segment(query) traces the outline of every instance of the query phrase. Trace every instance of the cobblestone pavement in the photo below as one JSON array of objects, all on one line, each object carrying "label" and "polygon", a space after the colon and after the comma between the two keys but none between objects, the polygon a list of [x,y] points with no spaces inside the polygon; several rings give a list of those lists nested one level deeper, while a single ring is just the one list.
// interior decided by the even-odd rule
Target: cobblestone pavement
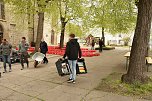
[{"label": "cobblestone pavement", "polygon": [[[77,79],[76,84],[70,84],[65,81],[68,79],[68,76],[60,77],[57,73],[56,66],[55,68],[55,63],[60,56],[50,55],[48,56],[49,60],[49,64],[39,64],[37,69],[33,67],[33,62],[34,61],[30,60],[30,66],[28,69],[20,70],[21,68],[20,64],[14,64],[12,65],[13,71],[10,73],[2,74],[2,78],[0,78],[0,101],[144,101],[146,100],[133,99],[135,98],[122,96],[110,93],[103,92],[94,90],[94,88],[98,85],[102,78],[106,77],[108,75],[113,72],[126,72],[125,69],[125,59],[123,55],[125,54],[127,50],[120,48],[116,48],[115,50],[105,51],[99,56],[95,57],[91,57],[85,58],[87,67],[88,69],[88,73],[86,74],[82,74],[77,76]],[[1,66],[2,68],[2,63],[1,62]]]}]

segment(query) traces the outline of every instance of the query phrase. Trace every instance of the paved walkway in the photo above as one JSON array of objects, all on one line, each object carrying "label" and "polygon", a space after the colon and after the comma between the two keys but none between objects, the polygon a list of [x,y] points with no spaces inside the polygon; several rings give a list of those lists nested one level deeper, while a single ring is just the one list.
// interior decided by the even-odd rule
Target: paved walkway
[{"label": "paved walkway", "polygon": [[94,88],[98,85],[102,78],[106,77],[108,75],[113,72],[125,72],[125,59],[123,56],[126,52],[126,50],[119,48],[114,50],[108,51],[103,51],[105,52],[101,53],[101,56],[96,57],[86,58],[85,57],[88,70],[88,74],[84,74],[77,76],[77,79],[76,84],[70,84],[65,81],[69,78],[66,76],[62,77],[58,76],[55,65],[55,61],[60,57],[56,56],[49,56],[49,63],[46,65],[42,64],[37,67],[39,68],[33,68],[33,64],[31,61],[30,66],[30,68],[22,71],[19,69],[21,68],[20,64],[14,64],[12,67],[14,72],[3,74],[2,78],[0,78],[0,101],[144,101],[146,100],[141,100],[135,99],[131,97],[126,97],[114,94],[98,91],[94,90]]}]

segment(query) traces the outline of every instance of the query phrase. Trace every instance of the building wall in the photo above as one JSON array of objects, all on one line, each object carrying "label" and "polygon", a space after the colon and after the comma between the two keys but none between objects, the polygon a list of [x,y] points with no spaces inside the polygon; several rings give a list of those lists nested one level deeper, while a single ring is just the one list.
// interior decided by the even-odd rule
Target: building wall
[{"label": "building wall", "polygon": [[51,45],[51,22],[50,24],[51,20],[49,18],[48,20],[45,16],[44,22],[44,26],[43,35],[44,40],[46,41],[48,45]]},{"label": "building wall", "polygon": [[19,18],[15,18],[16,16],[12,13],[11,8],[11,6],[9,5],[5,5],[5,10],[4,8],[5,14],[5,19],[0,19],[0,23],[3,28],[3,38],[7,39],[9,42],[10,43],[14,46],[18,46],[18,44],[23,36],[27,37],[28,35],[28,33],[27,35],[28,31],[26,19],[25,19],[21,17],[25,17],[25,15],[20,16]]},{"label": "building wall", "polygon": [[[3,38],[5,38],[14,46],[18,46],[19,42],[21,41],[21,37],[26,37],[26,38],[29,43],[34,42],[36,42],[37,33],[38,17],[36,14],[33,16],[31,14],[30,19],[30,25],[29,22],[29,16],[26,14],[20,14],[18,15],[14,14],[11,8],[13,6],[6,4],[5,5],[5,10],[4,8],[5,15],[5,19],[1,19],[0,17],[0,25],[2,26],[3,30]],[[50,19],[46,19],[46,16],[44,22],[44,27],[43,36],[45,40],[48,44],[48,45],[52,45],[51,42],[52,39],[51,38],[52,30],[51,25],[51,21]],[[57,42],[57,35],[55,31],[54,40],[55,41],[54,43],[56,46]],[[33,34],[34,32],[34,36]]]},{"label": "building wall", "polygon": [[[113,35],[109,33],[106,33],[105,31],[105,45],[124,45],[124,43],[123,39],[126,37],[130,37],[130,43],[129,41],[128,45],[131,45],[132,40],[133,36],[132,38],[133,34],[132,33],[128,34],[117,34]],[[102,34],[95,35],[91,34],[95,37],[99,37],[102,38]]]},{"label": "building wall", "polygon": [[2,19],[0,19],[0,25],[2,26],[3,32],[3,38],[5,38],[9,40],[10,40],[9,37],[8,32],[9,34],[9,30],[8,26],[9,26],[6,20]]},{"label": "building wall", "polygon": [[56,24],[59,22],[54,21],[53,23],[52,20],[53,20],[51,16],[49,16],[49,19],[47,15],[45,15],[44,24],[43,36],[45,41],[49,44],[47,45],[58,45],[60,38],[59,34],[60,36],[60,30],[57,31],[57,30],[59,26]]}]

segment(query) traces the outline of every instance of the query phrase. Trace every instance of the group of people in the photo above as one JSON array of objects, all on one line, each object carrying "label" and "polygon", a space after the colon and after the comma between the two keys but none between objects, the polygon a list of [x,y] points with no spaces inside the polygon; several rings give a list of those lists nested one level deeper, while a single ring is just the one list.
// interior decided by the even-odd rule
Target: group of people
[{"label": "group of people", "polygon": [[[81,49],[79,44],[75,38],[75,34],[70,34],[69,36],[69,40],[66,45],[66,48],[64,56],[61,58],[64,59],[67,57],[68,61],[70,67],[72,72],[71,71],[70,76],[68,80],[66,81],[69,83],[75,83],[76,79],[76,65],[78,58],[81,58],[82,54]],[[12,71],[11,66],[10,56],[11,56],[12,45],[8,43],[6,39],[3,39],[3,41],[1,45],[0,44],[0,49],[2,54],[4,66],[4,72],[2,73],[6,73],[7,72],[6,67],[6,62],[8,62],[9,66],[9,72],[11,72]],[[24,68],[24,63],[28,64],[27,65],[27,67],[29,67],[29,63],[28,59],[29,55],[27,51],[29,47],[29,45],[26,41],[26,38],[24,37],[22,37],[22,40],[19,44],[19,51],[21,66],[22,66],[21,70],[25,69]],[[46,54],[48,50],[48,48],[47,43],[43,40],[45,39],[42,39],[40,45],[40,52],[46,55]],[[101,40],[99,40],[100,52],[102,51],[103,41]],[[43,59],[43,63],[48,63],[48,61],[45,55],[45,58]],[[94,44],[93,45],[94,47]]]},{"label": "group of people", "polygon": [[[101,39],[100,38],[98,42],[99,46],[99,52],[102,52],[104,44],[103,40]],[[95,40],[92,40],[91,46],[91,50],[94,50],[95,48],[94,49],[95,45]]]},{"label": "group of people", "polygon": [[[13,71],[12,70],[11,65],[11,56],[13,55],[12,52],[12,46],[5,38],[4,40],[3,38],[2,43],[0,46],[0,52],[2,57],[4,69],[4,72],[2,73],[6,73],[7,72],[6,63],[8,63],[9,67],[9,72]],[[27,51],[29,47],[29,44],[27,42],[25,37],[22,37],[22,39],[20,43],[19,44],[18,50],[18,54],[20,58],[21,68],[22,66],[21,70],[25,69],[24,68],[24,63],[28,64],[27,65],[27,69],[29,67],[29,63],[28,59],[30,56]],[[46,54],[48,50],[48,47],[46,42],[42,39],[40,45],[40,52],[46,55]],[[43,59],[43,63],[48,63],[48,61],[45,55],[45,58]]]},{"label": "group of people", "polygon": [[[69,38],[69,42],[67,42],[65,53],[63,57],[61,58],[65,59],[67,56],[69,64],[69,65],[71,69],[71,71],[72,71],[68,80],[69,83],[75,83],[76,77],[76,65],[78,57],[81,58],[82,55],[79,43],[78,43],[76,38],[75,40],[75,34],[70,34]],[[10,58],[12,54],[12,45],[5,39],[3,39],[2,44],[1,43],[0,48],[2,56],[4,68],[4,72],[2,73],[6,73],[7,72],[6,65],[6,61],[9,65],[9,72],[13,71],[12,70],[11,66],[11,62]],[[29,55],[27,51],[29,47],[29,45],[26,41],[26,38],[24,37],[22,37],[22,41],[19,44],[19,48],[18,52],[19,51],[21,66],[22,66],[21,70],[25,69],[24,68],[24,63],[28,64],[27,65],[27,69],[29,66],[29,60],[28,62]],[[45,39],[42,39],[40,45],[40,52],[46,55],[46,54],[48,50],[48,48],[47,43],[43,40]],[[43,59],[43,63],[48,63],[48,61],[45,55],[45,58]]]},{"label": "group of people", "polygon": [[[12,70],[11,65],[11,56],[13,55],[12,50],[12,46],[5,38],[4,40],[3,38],[2,43],[0,46],[0,51],[2,58],[4,69],[3,73],[6,73],[7,72],[6,63],[8,63],[9,67],[9,72],[13,71]],[[27,67],[29,67],[28,54],[27,49],[29,48],[29,44],[26,42],[26,38],[24,37],[22,37],[22,40],[19,44],[19,54],[17,55],[20,55],[20,60],[22,68],[20,69],[23,70],[24,68],[24,62],[28,63],[27,64]],[[1,72],[0,74],[1,76]]]}]

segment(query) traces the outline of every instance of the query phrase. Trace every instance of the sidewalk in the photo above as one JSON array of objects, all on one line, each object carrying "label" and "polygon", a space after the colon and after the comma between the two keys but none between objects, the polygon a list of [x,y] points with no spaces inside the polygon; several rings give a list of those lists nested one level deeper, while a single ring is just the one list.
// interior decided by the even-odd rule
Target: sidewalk
[{"label": "sidewalk", "polygon": [[102,78],[106,77],[108,75],[113,72],[126,72],[125,67],[125,58],[123,55],[129,50],[120,49],[122,48],[116,48],[118,49],[107,51],[103,51],[100,56],[94,57],[85,58],[88,70],[88,74],[82,74],[77,76],[77,79],[76,84],[70,84],[65,81],[68,79],[68,76],[60,77],[57,73],[57,71],[55,65],[56,60],[62,56],[49,56],[49,63],[46,65],[42,64],[38,65],[38,68],[33,68],[33,63],[31,60],[29,69],[26,69],[22,71],[19,69],[21,68],[20,64],[13,64],[12,69],[13,67],[13,71],[11,73],[7,73],[2,75],[2,78],[0,78],[0,101],[147,101],[145,100],[141,100],[135,99],[131,97],[126,97],[114,94],[98,91],[94,90],[94,88],[98,85]]}]

